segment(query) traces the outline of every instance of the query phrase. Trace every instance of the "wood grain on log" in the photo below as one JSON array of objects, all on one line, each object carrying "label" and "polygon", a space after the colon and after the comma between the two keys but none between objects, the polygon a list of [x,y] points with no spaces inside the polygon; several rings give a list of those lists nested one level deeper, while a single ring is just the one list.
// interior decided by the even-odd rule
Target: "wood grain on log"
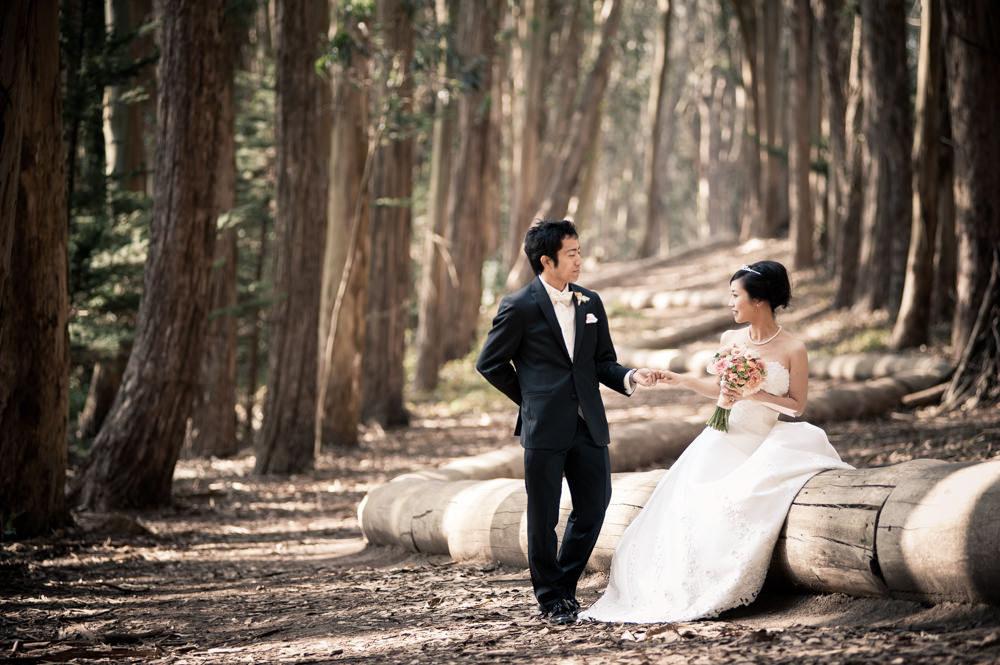
[{"label": "wood grain on log", "polygon": [[886,581],[897,595],[934,601],[947,600],[1000,603],[1000,463],[1000,459],[981,463],[945,464],[935,466],[897,486],[888,497],[879,520],[876,541],[880,565]]}]

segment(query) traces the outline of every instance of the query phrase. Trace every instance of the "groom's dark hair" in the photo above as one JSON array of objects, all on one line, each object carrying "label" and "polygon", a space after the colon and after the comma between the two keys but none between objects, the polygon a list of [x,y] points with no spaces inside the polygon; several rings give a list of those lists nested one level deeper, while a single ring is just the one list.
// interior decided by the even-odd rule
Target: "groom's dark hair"
[{"label": "groom's dark hair", "polygon": [[524,251],[536,276],[544,271],[540,257],[547,256],[552,260],[554,265],[558,266],[558,253],[561,248],[563,239],[567,237],[579,238],[578,233],[574,224],[568,220],[539,220],[535,221],[527,231],[524,242]]}]

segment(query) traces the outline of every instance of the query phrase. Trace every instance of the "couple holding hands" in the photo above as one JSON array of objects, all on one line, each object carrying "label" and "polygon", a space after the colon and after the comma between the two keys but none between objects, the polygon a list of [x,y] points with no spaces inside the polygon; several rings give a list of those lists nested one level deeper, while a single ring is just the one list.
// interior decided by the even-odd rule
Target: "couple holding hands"
[{"label": "couple holding hands", "polygon": [[[748,325],[722,334],[722,346],[750,349],[767,371],[758,391],[748,395],[721,385],[719,379],[645,368],[630,369],[618,364],[604,306],[597,293],[576,285],[582,263],[578,234],[571,221],[537,221],[526,234],[524,249],[537,277],[525,287],[503,298],[477,362],[477,371],[520,407],[515,431],[524,449],[529,569],[542,619],[561,625],[584,619],[612,622],[675,622],[707,617],[753,601],[762,586],[778,534],[794,497],[812,475],[826,469],[846,467],[822,430],[804,422],[778,422],[778,413],[797,416],[805,409],[808,387],[808,362],[805,346],[777,324],[774,311],[790,302],[790,285],[785,267],[770,260],[739,267],[730,279],[730,307],[736,323]],[[658,383],[691,390],[729,408],[728,432],[706,427],[665,474],[644,507],[623,534],[613,559],[607,590],[583,613],[575,590],[597,540],[612,493],[609,454],[610,435],[599,384],[626,395]],[[556,531],[564,476],[571,494],[572,508],[560,546]]]}]

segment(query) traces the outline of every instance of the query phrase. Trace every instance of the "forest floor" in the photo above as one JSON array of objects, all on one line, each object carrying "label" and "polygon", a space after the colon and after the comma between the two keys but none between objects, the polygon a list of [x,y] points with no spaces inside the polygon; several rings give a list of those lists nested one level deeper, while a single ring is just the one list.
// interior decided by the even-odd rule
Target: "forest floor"
[{"label": "forest floor", "polygon": [[[230,460],[181,460],[176,470],[172,508],[115,518],[77,513],[77,525],[45,538],[0,543],[0,662],[144,662],[169,663],[324,662],[417,662],[701,663],[1000,662],[1000,607],[951,603],[934,606],[906,601],[798,594],[770,583],[755,604],[708,621],[642,626],[586,624],[555,627],[539,621],[526,570],[492,565],[455,564],[446,557],[417,555],[392,548],[364,546],[356,506],[370,489],[399,474],[512,444],[513,411],[475,378],[469,359],[448,366],[440,393],[414,402],[412,426],[397,430],[366,429],[360,449],[324,453],[313,472],[288,478],[255,478],[250,451]],[[827,424],[830,440],[848,463],[872,467],[926,456],[950,461],[985,460],[1000,454],[1000,409],[947,413],[927,408],[897,411],[876,419]],[[696,398],[654,387],[629,399],[605,392],[611,422],[703,406]],[[822,341],[828,351],[880,336],[877,327]],[[581,582],[580,602],[592,603],[606,582],[604,574],[591,574]]]}]

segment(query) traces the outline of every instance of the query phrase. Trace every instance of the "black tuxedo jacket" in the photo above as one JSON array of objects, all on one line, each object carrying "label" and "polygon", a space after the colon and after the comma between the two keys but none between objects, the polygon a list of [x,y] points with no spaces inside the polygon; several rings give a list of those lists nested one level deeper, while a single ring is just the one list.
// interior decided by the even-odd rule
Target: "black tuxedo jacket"
[{"label": "black tuxedo jacket", "polygon": [[[625,377],[630,370],[617,362],[604,307],[597,293],[572,284],[568,287],[589,299],[583,303],[574,295],[575,321],[575,342],[573,360],[569,357],[552,301],[537,276],[527,286],[503,298],[477,362],[477,371],[521,408],[513,435],[520,435],[524,448],[557,449],[569,447],[575,434],[578,411],[582,412],[594,442],[606,446],[610,440],[605,410],[599,390],[599,382],[627,396],[624,384]],[[588,314],[597,320],[587,324]]]}]

